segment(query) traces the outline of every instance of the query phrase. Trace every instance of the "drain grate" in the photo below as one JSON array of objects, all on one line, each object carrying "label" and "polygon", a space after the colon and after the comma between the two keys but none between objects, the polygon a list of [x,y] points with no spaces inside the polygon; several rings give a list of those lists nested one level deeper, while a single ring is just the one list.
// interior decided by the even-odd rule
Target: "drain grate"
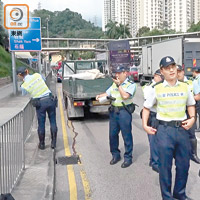
[{"label": "drain grate", "polygon": [[63,165],[71,165],[78,164],[79,161],[80,163],[80,159],[78,155],[72,155],[74,156],[70,156],[68,157],[66,156],[62,157],[58,157],[57,159],[57,163]]}]

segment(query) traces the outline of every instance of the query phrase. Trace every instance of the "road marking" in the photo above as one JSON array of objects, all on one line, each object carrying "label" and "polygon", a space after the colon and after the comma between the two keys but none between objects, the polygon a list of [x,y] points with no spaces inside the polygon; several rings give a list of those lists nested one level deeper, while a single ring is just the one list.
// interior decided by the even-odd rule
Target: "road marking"
[{"label": "road marking", "polygon": [[[71,156],[71,154],[69,146],[67,133],[66,129],[65,118],[64,114],[62,101],[61,98],[61,88],[58,93],[58,99],[60,111],[61,119],[62,129],[64,145],[65,151],[65,155],[67,156]],[[77,187],[74,172],[73,166],[72,165],[68,165],[67,168],[68,175],[69,187],[70,196],[70,200],[77,200]]]},{"label": "road marking", "polygon": [[79,163],[79,164],[81,168],[80,173],[81,177],[84,190],[85,194],[85,200],[91,200],[91,197],[90,199],[91,195],[91,191],[89,182],[87,178],[86,172],[84,170],[82,166],[83,165]]},{"label": "road marking", "polygon": [[[85,200],[91,200],[91,191],[89,182],[85,171],[82,164],[80,162],[78,163],[80,167],[80,174],[84,190],[85,196]],[[74,126],[72,125],[72,121],[70,120],[68,120],[67,124],[70,129],[71,129],[74,134],[75,134]],[[80,153],[79,156],[80,157],[81,157]]]}]

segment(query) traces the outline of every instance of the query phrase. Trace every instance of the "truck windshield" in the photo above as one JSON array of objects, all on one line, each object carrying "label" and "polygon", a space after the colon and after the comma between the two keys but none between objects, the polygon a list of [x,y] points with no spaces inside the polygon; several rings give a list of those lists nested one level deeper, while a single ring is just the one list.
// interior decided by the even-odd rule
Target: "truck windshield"
[{"label": "truck windshield", "polygon": [[95,68],[93,66],[93,62],[81,62],[83,63],[79,62],[81,63],[77,62],[77,64],[76,69],[79,70],[87,70]]}]

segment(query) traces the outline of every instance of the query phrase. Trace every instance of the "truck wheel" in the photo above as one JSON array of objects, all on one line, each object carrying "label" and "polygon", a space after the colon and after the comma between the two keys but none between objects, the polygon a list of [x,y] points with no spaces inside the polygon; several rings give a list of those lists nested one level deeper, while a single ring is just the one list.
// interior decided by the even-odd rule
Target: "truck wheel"
[{"label": "truck wheel", "polygon": [[64,103],[66,110],[68,106],[67,100],[67,97],[64,97]]}]

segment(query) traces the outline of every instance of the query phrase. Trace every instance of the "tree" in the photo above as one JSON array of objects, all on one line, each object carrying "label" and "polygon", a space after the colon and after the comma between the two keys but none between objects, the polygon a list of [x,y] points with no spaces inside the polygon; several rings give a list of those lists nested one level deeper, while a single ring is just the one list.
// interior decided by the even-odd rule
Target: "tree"
[{"label": "tree", "polygon": [[3,26],[0,25],[0,45],[4,47],[4,49],[8,50],[9,45],[8,36],[8,35],[5,31],[3,27]]},{"label": "tree", "polygon": [[188,32],[196,32],[200,31],[200,21],[196,24],[192,23],[190,27],[187,31]]},{"label": "tree", "polygon": [[119,25],[117,22],[109,21],[107,25],[104,27],[107,29],[106,33],[107,37],[111,39],[115,39],[124,38],[131,37],[130,30],[128,24],[124,25],[120,23]]},{"label": "tree", "polygon": [[132,37],[130,31],[128,24],[124,25],[120,23],[118,27],[118,38],[128,38]]},{"label": "tree", "polygon": [[150,32],[150,28],[146,26],[144,26],[140,28],[137,33],[136,36],[139,37],[143,36],[144,34],[148,34]]},{"label": "tree", "polygon": [[107,29],[106,34],[108,37],[108,38],[113,39],[118,39],[118,31],[117,22],[110,21],[106,24],[105,28]]}]

